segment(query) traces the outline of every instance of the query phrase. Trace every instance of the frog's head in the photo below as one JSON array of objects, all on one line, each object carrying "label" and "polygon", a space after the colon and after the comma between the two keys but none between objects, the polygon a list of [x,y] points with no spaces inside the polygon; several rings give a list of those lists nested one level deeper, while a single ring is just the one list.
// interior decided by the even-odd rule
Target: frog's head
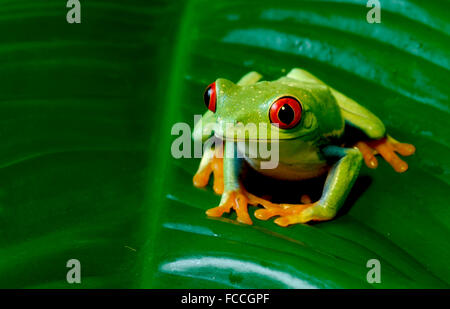
[{"label": "frog's head", "polygon": [[231,126],[244,135],[246,139],[262,141],[270,139],[275,136],[280,140],[291,140],[295,139],[308,140],[314,139],[316,135],[317,123],[312,107],[315,99],[309,90],[279,80],[270,82],[264,81],[249,85],[237,85],[225,79],[219,78],[206,89],[204,96],[206,106],[213,112],[216,118],[216,135],[224,139],[236,139],[236,135],[231,135],[227,129]]}]

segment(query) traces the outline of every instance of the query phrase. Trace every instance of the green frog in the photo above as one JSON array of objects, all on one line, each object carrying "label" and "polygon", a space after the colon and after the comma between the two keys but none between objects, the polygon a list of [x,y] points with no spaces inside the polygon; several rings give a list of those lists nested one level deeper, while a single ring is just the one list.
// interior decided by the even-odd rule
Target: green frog
[{"label": "green frog", "polygon": [[[210,176],[214,175],[213,191],[222,196],[219,206],[207,210],[206,214],[211,217],[219,217],[232,210],[236,211],[238,221],[247,224],[253,224],[248,212],[248,205],[263,206],[254,212],[256,219],[265,220],[276,216],[275,223],[283,227],[294,224],[333,219],[344,203],[359,173],[363,160],[369,168],[376,168],[378,164],[376,155],[380,154],[397,172],[405,172],[409,166],[396,153],[406,157],[416,152],[413,145],[399,142],[387,134],[383,122],[370,111],[342,93],[329,86],[306,70],[294,68],[286,75],[274,81],[261,81],[262,75],[256,72],[251,72],[242,77],[236,84],[220,77],[207,88],[203,97],[208,110],[194,127],[193,136],[194,141],[204,143],[214,137],[221,143],[207,143],[198,169],[192,181],[196,187],[204,187],[208,184]],[[273,178],[287,180],[304,180],[327,174],[322,195],[318,201],[312,202],[308,196],[302,196],[297,204],[276,203],[248,192],[242,184],[243,169],[248,166],[259,173]],[[275,164],[266,164],[270,162],[257,151],[250,151],[244,142],[251,142],[257,146],[269,146],[277,151]],[[350,126],[362,132],[367,138],[358,141],[349,147],[344,144],[342,140],[346,127]],[[260,125],[265,125],[266,130],[262,130]],[[247,129],[250,124],[255,125]]]}]

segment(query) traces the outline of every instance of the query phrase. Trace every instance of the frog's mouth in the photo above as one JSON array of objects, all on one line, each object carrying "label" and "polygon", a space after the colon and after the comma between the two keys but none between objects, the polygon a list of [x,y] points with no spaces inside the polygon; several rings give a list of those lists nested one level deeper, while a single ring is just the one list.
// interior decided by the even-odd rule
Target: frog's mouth
[{"label": "frog's mouth", "polygon": [[270,124],[264,127],[260,127],[260,124],[256,125],[251,123],[247,124],[238,123],[233,125],[222,122],[216,123],[213,128],[214,135],[218,138],[225,141],[233,142],[277,142],[283,140],[292,140],[305,137],[312,134],[314,130],[312,126],[313,121],[310,121],[310,125],[306,126],[303,126],[299,129],[290,130],[288,131],[280,129]]},{"label": "frog's mouth", "polygon": [[287,137],[264,137],[264,138],[257,136],[259,137],[237,137],[233,135],[229,136],[231,135],[222,134],[222,132],[218,132],[214,132],[215,137],[221,140],[231,142],[254,142],[273,143],[280,142],[278,141],[292,140],[304,137],[311,134],[311,132],[304,132],[301,134],[299,134]]},{"label": "frog's mouth", "polygon": [[279,139],[261,138],[243,138],[229,137],[216,135],[217,138],[224,141],[231,142],[278,142],[281,140],[285,140],[283,139]]},{"label": "frog's mouth", "polygon": [[214,131],[214,133],[215,137],[221,140],[229,142],[276,142],[280,140],[281,139],[275,138],[270,138],[264,137],[266,138],[260,138],[259,136],[255,136],[251,137],[247,136],[243,137],[243,136],[238,134],[237,136],[234,134],[226,134],[225,135],[223,131]]}]

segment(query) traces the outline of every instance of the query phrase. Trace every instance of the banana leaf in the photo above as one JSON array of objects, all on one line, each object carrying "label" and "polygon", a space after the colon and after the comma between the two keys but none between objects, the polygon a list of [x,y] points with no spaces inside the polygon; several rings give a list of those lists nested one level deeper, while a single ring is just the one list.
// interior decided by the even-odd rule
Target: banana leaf
[{"label": "banana leaf", "polygon": [[[2,142],[0,148],[0,287],[15,288],[450,288],[449,206],[449,83],[450,25],[447,12],[450,4],[439,1],[381,1],[381,23],[368,23],[366,0],[308,1],[304,0],[256,1],[156,0],[107,1],[103,0],[81,1],[81,24],[70,24],[65,20],[68,10],[61,1],[0,0],[0,30],[0,113]],[[389,133],[398,140],[415,144],[416,155],[406,158],[410,170],[399,175],[383,160],[375,170],[364,167],[339,216],[330,222],[280,227],[271,221],[260,221],[253,217],[254,206],[250,210],[254,225],[237,224],[234,214],[218,219],[206,218],[205,210],[217,205],[220,199],[209,187],[203,190],[194,187],[191,181],[200,159],[188,158],[176,159],[171,155],[172,127],[178,121],[194,125],[194,114],[204,113],[203,95],[204,87],[220,76],[235,81],[251,70],[259,71],[268,81],[280,77],[296,66],[304,68],[368,108],[382,119]],[[78,259],[81,265],[81,284],[66,281],[69,259]],[[367,262],[372,259],[380,260],[381,283],[369,283]],[[305,189],[320,192],[320,182]]]}]

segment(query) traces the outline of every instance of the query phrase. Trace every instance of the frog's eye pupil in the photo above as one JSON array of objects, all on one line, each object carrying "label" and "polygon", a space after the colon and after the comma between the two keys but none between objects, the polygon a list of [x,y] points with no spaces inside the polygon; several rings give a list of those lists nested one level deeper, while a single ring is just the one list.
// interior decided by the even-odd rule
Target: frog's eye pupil
[{"label": "frog's eye pupil", "polygon": [[294,97],[287,96],[278,99],[272,103],[270,109],[269,116],[271,123],[276,125],[282,129],[291,129],[295,127],[300,121],[302,112],[302,108],[300,102]]},{"label": "frog's eye pupil", "polygon": [[295,115],[295,113],[291,106],[287,104],[285,104],[279,109],[278,114],[278,119],[282,122],[286,124],[290,124],[294,119]]},{"label": "frog's eye pupil", "polygon": [[212,90],[211,91],[211,86],[208,86],[208,87],[204,94],[204,99],[205,103],[207,103],[208,106],[209,102],[211,96]]},{"label": "frog's eye pupil", "polygon": [[211,83],[207,88],[204,93],[204,101],[207,108],[213,112],[217,111],[216,110],[216,88],[215,83]]}]

